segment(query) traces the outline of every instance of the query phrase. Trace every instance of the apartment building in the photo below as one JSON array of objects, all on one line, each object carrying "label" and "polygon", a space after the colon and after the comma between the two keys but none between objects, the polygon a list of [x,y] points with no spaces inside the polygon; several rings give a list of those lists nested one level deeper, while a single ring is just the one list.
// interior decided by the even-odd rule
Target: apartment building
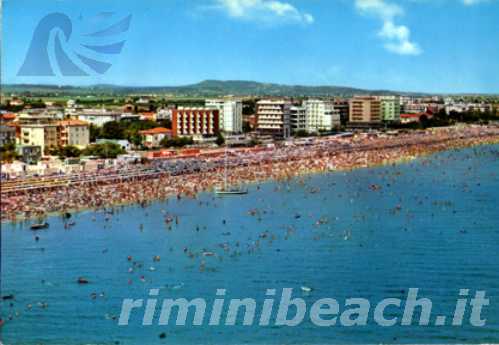
[{"label": "apartment building", "polygon": [[365,96],[354,96],[349,102],[349,121],[352,123],[364,124],[375,123],[381,123],[382,119],[381,112],[381,101],[375,97]]},{"label": "apartment building", "polygon": [[310,133],[316,133],[322,131],[330,131],[340,126],[341,124],[339,111],[334,109],[334,106],[332,102],[320,100],[305,100],[303,104],[306,114],[306,131]]},{"label": "apartment building", "polygon": [[180,108],[172,110],[172,129],[174,137],[181,136],[211,136],[216,135],[219,131],[219,110],[212,108],[186,108],[180,107]]},{"label": "apartment building", "polygon": [[400,120],[401,107],[400,104],[400,96],[389,95],[391,96],[381,96],[377,98],[381,101],[381,116],[383,121],[392,122],[399,122]]},{"label": "apartment building", "polygon": [[48,124],[32,123],[34,124],[21,124],[21,130],[20,145],[41,146],[42,153],[46,148],[57,147],[58,145],[58,128],[57,124],[53,123]]},{"label": "apartment building", "polygon": [[58,128],[58,145],[61,146],[71,145],[76,146],[80,148],[84,148],[89,145],[90,139],[89,127],[89,123],[84,121],[78,120],[65,120],[57,122]]},{"label": "apartment building", "polygon": [[219,110],[219,126],[220,130],[229,133],[241,133],[243,120],[242,113],[242,101],[233,99],[206,99],[205,104],[206,108],[211,108]]},{"label": "apartment building", "polygon": [[166,128],[158,127],[159,128],[154,128],[152,129],[139,131],[139,133],[142,137],[144,146],[152,148],[161,146],[161,142],[165,137],[170,138],[172,137],[172,130]]},{"label": "apartment building", "polygon": [[345,125],[349,120],[349,101],[346,99],[337,99],[333,102],[334,108],[334,109],[338,111],[340,116],[340,121],[342,125]]},{"label": "apartment building", "polygon": [[301,106],[292,106],[290,109],[290,123],[291,133],[295,133],[299,131],[306,131],[306,114],[305,107]]},{"label": "apartment building", "polygon": [[276,138],[286,138],[290,136],[291,127],[290,126],[290,114],[292,103],[286,100],[262,100],[257,102],[257,132],[262,135],[271,135]]}]

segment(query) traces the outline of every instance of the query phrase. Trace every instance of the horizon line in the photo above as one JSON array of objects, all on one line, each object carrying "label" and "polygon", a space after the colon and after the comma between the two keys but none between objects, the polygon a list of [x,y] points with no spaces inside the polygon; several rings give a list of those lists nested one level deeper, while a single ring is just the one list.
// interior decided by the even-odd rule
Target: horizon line
[{"label": "horizon line", "polygon": [[118,88],[131,89],[135,88],[139,89],[156,88],[180,88],[184,87],[195,86],[204,82],[242,82],[264,84],[269,84],[279,86],[293,87],[316,88],[326,87],[337,88],[343,88],[361,91],[374,92],[385,92],[405,94],[421,94],[434,96],[443,95],[476,95],[499,96],[499,93],[487,92],[458,91],[450,92],[409,91],[403,91],[379,88],[381,89],[366,88],[353,86],[351,86],[328,84],[318,84],[314,85],[306,84],[290,84],[284,83],[237,79],[204,79],[197,82],[191,83],[172,85],[126,85],[110,83],[76,84],[33,83],[0,83],[0,92],[4,92],[3,88],[11,86],[42,86],[58,88],[70,87],[73,88],[89,88],[101,86],[115,87]]}]

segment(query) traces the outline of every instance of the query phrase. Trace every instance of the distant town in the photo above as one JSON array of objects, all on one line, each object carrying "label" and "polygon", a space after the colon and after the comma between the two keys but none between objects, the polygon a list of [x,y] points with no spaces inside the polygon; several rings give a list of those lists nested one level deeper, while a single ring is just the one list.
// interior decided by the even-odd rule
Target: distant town
[{"label": "distant town", "polygon": [[345,135],[364,132],[395,132],[453,125],[457,123],[497,124],[499,119],[499,97],[489,96],[442,96],[372,95],[365,94],[348,97],[329,97],[223,96],[205,98],[197,97],[174,97],[156,94],[137,94],[108,96],[98,95],[69,96],[39,95],[35,93],[19,93],[4,94],[2,99],[0,137],[3,178],[27,175],[41,175],[59,172],[86,170],[95,160],[117,158],[138,160],[176,155],[180,152],[190,152],[222,146],[239,147],[249,147],[257,145],[277,145],[296,140],[305,140],[314,136]]}]

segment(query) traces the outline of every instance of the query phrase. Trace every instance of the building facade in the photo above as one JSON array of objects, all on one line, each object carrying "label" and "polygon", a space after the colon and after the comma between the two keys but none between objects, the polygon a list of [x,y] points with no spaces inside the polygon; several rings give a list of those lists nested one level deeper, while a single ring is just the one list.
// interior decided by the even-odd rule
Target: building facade
[{"label": "building facade", "polygon": [[219,112],[219,126],[220,130],[229,133],[241,133],[243,120],[242,113],[242,101],[233,99],[207,99],[205,102],[205,106],[209,108],[217,109]]},{"label": "building facade", "polygon": [[89,145],[90,141],[89,123],[79,120],[65,120],[58,122],[58,146],[64,146],[69,145],[76,146],[80,148],[84,148]]},{"label": "building facade", "polygon": [[16,141],[16,131],[15,127],[0,124],[0,146],[2,146],[8,143],[11,143]]},{"label": "building facade", "polygon": [[121,118],[121,113],[108,112],[104,109],[87,109],[75,115],[75,117],[79,120],[87,122],[99,127],[103,126],[105,123],[113,121],[119,121]]},{"label": "building facade", "polygon": [[377,123],[381,123],[382,119],[381,112],[381,102],[376,97],[364,96],[354,96],[349,102],[349,121],[354,124],[356,123],[361,124]]},{"label": "building facade", "polygon": [[381,101],[381,115],[383,121],[392,122],[400,122],[400,114],[401,110],[400,101],[400,96],[381,96],[377,98]]},{"label": "building facade", "polygon": [[284,100],[262,100],[257,102],[257,132],[261,135],[270,135],[276,138],[286,138],[290,136],[291,127],[290,126],[290,118],[291,102]]},{"label": "building facade", "polygon": [[339,111],[335,110],[332,102],[320,100],[305,100],[303,104],[306,114],[306,131],[310,133],[316,133],[322,131],[330,131],[340,126],[341,124]]},{"label": "building facade", "polygon": [[160,147],[161,145],[161,141],[165,138],[172,138],[172,130],[165,128],[159,127],[151,129],[139,131],[139,133],[142,137],[142,142],[144,146],[151,148]]},{"label": "building facade", "polygon": [[296,133],[300,131],[306,131],[306,112],[305,107],[301,106],[292,106],[290,109],[290,123],[291,133]]},{"label": "building facade", "polygon": [[174,137],[181,136],[211,136],[215,135],[220,131],[219,124],[219,110],[212,108],[181,108],[172,110],[172,133]]},{"label": "building facade", "polygon": [[40,146],[43,153],[46,148],[58,147],[58,143],[57,124],[22,124],[21,127],[21,131],[20,144],[23,146],[27,145],[30,146]]},{"label": "building facade", "polygon": [[22,145],[16,147],[17,152],[20,156],[21,161],[27,164],[36,164],[40,161],[42,154],[42,150],[40,146],[26,145]]},{"label": "building facade", "polygon": [[345,125],[349,120],[349,101],[346,99],[337,99],[333,102],[334,106],[334,109],[338,111],[340,116],[340,121],[342,125]]}]

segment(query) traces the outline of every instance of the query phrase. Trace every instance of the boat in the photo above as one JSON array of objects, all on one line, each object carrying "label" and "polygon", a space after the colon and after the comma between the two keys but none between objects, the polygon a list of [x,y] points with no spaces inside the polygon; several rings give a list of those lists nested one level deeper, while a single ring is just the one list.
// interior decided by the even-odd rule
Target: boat
[{"label": "boat", "polygon": [[229,187],[227,181],[227,163],[228,165],[227,156],[227,146],[225,149],[225,154],[224,175],[224,182],[223,186],[219,187],[215,187],[214,192],[215,190],[215,194],[220,195],[239,195],[246,194],[248,193],[247,189],[240,188],[235,186]]},{"label": "boat", "polygon": [[45,229],[49,227],[49,224],[46,222],[42,222],[44,223],[40,223],[32,224],[30,227],[31,230],[36,230]]}]

